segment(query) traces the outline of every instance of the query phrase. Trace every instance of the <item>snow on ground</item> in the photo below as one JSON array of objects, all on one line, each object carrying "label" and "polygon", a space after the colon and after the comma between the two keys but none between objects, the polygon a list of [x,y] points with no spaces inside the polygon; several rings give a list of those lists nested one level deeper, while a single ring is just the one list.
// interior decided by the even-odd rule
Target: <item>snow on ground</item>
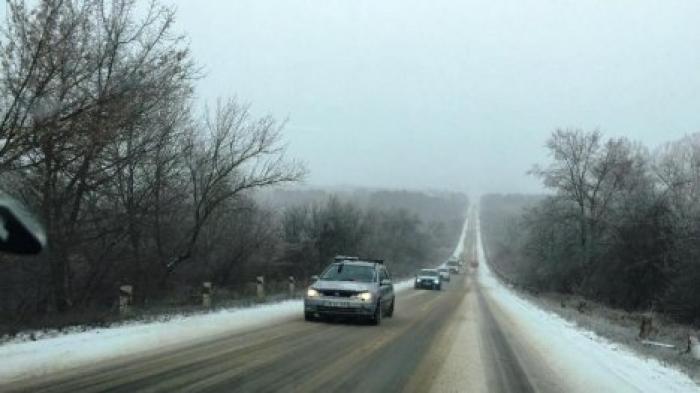
[{"label": "snow on ground", "polygon": [[[302,300],[290,300],[278,303],[266,304],[248,308],[229,309],[198,315],[175,317],[163,322],[131,323],[115,327],[99,328],[77,333],[73,333],[32,341],[11,342],[0,346],[0,380],[7,381],[84,366],[98,361],[111,359],[207,338],[222,334],[240,332],[258,327],[270,325],[293,318],[301,318],[303,309]],[[413,278],[395,283],[395,291],[400,292],[413,287]]]},{"label": "snow on ground", "polygon": [[176,317],[164,322],[136,323],[117,327],[103,328],[36,341],[12,343],[0,347],[0,380],[6,381],[83,366],[98,361],[169,346],[229,332],[241,331],[275,323],[287,318],[301,315],[302,303],[299,299],[273,304],[269,304],[243,309],[226,310],[200,315],[184,317]]},{"label": "snow on ground", "polygon": [[[26,338],[10,341],[0,346],[0,380],[10,381],[79,367],[97,362],[208,338],[218,335],[240,332],[258,327],[271,325],[292,318],[302,318],[303,305],[301,300],[290,300],[278,303],[258,305],[254,307],[229,309],[196,315],[174,317],[166,321],[126,323],[122,325],[103,328],[95,328],[80,332],[70,331],[65,334],[55,333],[47,333],[36,341],[27,341]],[[402,292],[413,287],[414,281],[413,278],[395,282],[394,287],[396,292]],[[461,253],[466,223],[454,255]]]},{"label": "snow on ground", "polygon": [[412,277],[411,279],[403,280],[396,283],[394,283],[394,288],[395,292],[399,292],[407,290],[405,289],[413,288],[414,284],[414,280]]},{"label": "snow on ground", "polygon": [[453,257],[458,258],[460,257],[464,249],[464,245],[467,232],[468,223],[469,223],[470,210],[468,207],[467,211],[466,216],[457,245],[452,255]]},{"label": "snow on ground", "polygon": [[[544,311],[507,288],[492,274],[488,267],[488,263],[481,263],[479,270],[479,282],[483,290],[489,294],[503,311],[513,317],[521,328],[524,336],[538,348],[542,349],[557,367],[569,384],[583,391],[598,392],[699,392],[700,388],[688,376],[677,370],[666,366],[654,359],[644,359],[622,345],[611,342],[589,331],[585,331],[557,315]],[[480,224],[477,219],[477,238],[479,260],[486,262],[481,237]]]}]

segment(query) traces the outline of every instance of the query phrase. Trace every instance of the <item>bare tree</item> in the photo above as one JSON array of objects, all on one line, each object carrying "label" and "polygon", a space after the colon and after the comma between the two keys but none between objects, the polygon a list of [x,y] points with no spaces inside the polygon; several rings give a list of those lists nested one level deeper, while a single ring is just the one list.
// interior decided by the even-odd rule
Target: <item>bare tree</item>
[{"label": "bare tree", "polygon": [[[0,153],[0,164],[5,168],[32,166],[37,169],[27,173],[27,181],[41,210],[51,241],[48,257],[50,263],[54,304],[59,311],[66,310],[71,302],[71,251],[76,245],[85,211],[85,202],[144,150],[134,144],[134,135],[148,129],[152,111],[187,96],[191,90],[189,82],[194,76],[194,70],[182,38],[171,33],[173,10],[152,2],[141,18],[136,18],[135,0],[44,0],[34,9],[28,10],[22,1],[9,1],[10,18],[3,39],[2,65],[5,77],[0,84],[0,95],[5,103],[0,135],[5,142]],[[114,145],[124,147],[125,153],[120,155],[108,154]]]},{"label": "bare tree", "polygon": [[185,148],[185,158],[191,189],[191,215],[188,229],[176,255],[165,263],[166,273],[170,273],[181,263],[191,257],[203,228],[210,218],[224,202],[234,199],[246,191],[268,186],[301,180],[306,172],[302,164],[285,159],[285,147],[281,141],[282,126],[271,117],[253,118],[248,108],[232,99],[218,102],[213,114],[207,114],[202,122],[193,126]]},{"label": "bare tree", "polygon": [[616,191],[620,191],[633,163],[630,154],[632,145],[625,139],[612,140],[602,143],[600,131],[585,132],[581,130],[567,130],[557,129],[546,144],[554,161],[546,168],[536,166],[529,172],[541,178],[546,186],[557,191],[558,195],[575,204],[578,210],[579,240],[582,252],[581,264],[584,268],[589,265],[593,253],[592,246],[600,231],[600,225]]}]

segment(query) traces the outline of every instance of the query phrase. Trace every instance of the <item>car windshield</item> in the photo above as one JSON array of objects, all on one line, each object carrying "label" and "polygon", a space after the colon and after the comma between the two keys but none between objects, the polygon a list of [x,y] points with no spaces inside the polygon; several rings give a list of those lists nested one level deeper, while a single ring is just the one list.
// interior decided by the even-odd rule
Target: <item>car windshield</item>
[{"label": "car windshield", "polygon": [[0,391],[166,391],[491,391],[510,390],[700,392],[700,55],[700,0],[551,1],[535,0],[207,0],[0,0]]},{"label": "car windshield", "polygon": [[345,281],[368,282],[373,282],[375,279],[374,269],[370,266],[357,265],[340,263],[334,263],[320,276],[321,280],[332,281]]}]

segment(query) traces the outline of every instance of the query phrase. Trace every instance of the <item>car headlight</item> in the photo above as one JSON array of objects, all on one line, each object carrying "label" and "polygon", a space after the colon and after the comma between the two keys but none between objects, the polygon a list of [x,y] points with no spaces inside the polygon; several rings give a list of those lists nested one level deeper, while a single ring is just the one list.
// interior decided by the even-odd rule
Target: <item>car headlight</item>
[{"label": "car headlight", "polygon": [[307,291],[307,297],[316,297],[320,296],[320,293],[316,290],[312,288],[309,288]]},{"label": "car headlight", "polygon": [[363,301],[370,301],[372,298],[372,294],[369,292],[362,292],[358,294],[355,297]]},{"label": "car headlight", "polygon": [[417,282],[421,282],[421,279],[417,278],[416,281]]}]

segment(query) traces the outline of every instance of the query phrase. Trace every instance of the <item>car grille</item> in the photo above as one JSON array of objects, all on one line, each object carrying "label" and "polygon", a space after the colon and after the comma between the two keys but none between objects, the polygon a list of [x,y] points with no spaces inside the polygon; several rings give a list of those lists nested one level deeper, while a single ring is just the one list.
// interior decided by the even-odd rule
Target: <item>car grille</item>
[{"label": "car grille", "polygon": [[318,312],[322,313],[326,313],[349,314],[355,314],[360,312],[361,310],[360,308],[342,307],[335,307],[319,306],[317,309]]},{"label": "car grille", "polygon": [[323,296],[336,297],[349,297],[357,295],[359,293],[358,291],[346,290],[319,290],[319,291]]}]

